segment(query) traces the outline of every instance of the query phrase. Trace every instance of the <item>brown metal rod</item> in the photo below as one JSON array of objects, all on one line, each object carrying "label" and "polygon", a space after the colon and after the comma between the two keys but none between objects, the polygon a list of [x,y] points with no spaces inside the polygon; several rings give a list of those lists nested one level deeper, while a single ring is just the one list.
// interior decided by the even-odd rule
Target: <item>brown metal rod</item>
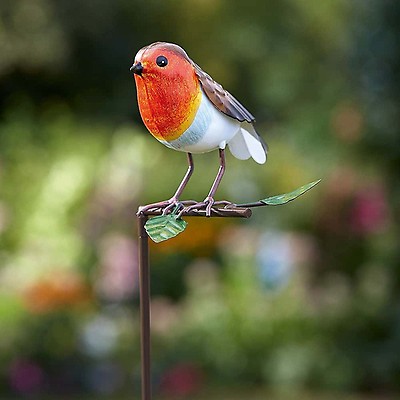
[{"label": "brown metal rod", "polygon": [[[244,208],[234,207],[231,206],[226,208],[211,208],[211,217],[231,217],[250,218],[252,214],[252,210],[248,208]],[[206,209],[194,209],[187,211],[184,210],[181,216],[183,217],[188,216],[206,217]],[[155,210],[149,210],[144,212],[144,215],[151,216],[162,215],[163,210],[157,209]]]},{"label": "brown metal rod", "polygon": [[[141,382],[142,400],[151,400],[152,396],[151,379],[151,338],[150,315],[150,300],[151,302],[149,257],[148,236],[145,229],[145,225],[149,215],[162,215],[163,209],[156,209],[137,214],[138,225],[139,251],[139,270],[140,292],[140,321],[141,343]],[[252,213],[251,209],[235,207],[230,205],[229,208],[211,208],[211,217],[234,217],[249,218]],[[206,217],[206,210],[195,210],[184,211],[182,216],[189,216]]]},{"label": "brown metal rod", "polygon": [[149,259],[148,236],[144,227],[148,217],[142,214],[137,217],[138,221],[139,255],[139,270],[140,292],[140,315],[141,337],[141,382],[142,400],[151,400],[152,395],[151,384],[151,346],[150,323],[150,276]]}]

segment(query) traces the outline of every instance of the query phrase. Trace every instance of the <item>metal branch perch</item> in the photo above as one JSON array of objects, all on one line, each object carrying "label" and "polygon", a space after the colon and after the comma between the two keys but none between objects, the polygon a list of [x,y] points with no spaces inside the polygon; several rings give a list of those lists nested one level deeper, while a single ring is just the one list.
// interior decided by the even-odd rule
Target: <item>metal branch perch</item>
[{"label": "metal branch perch", "polygon": [[[208,212],[205,208],[201,209],[196,208],[184,207],[185,204],[192,204],[196,201],[187,201],[178,206],[170,213],[165,215],[163,208],[156,208],[140,207],[137,214],[138,226],[139,250],[140,307],[141,343],[141,368],[142,400],[151,400],[152,395],[151,380],[151,338],[150,309],[151,294],[150,291],[150,275],[148,238],[151,237],[153,241],[160,242],[171,238],[182,232],[186,228],[187,224],[182,218],[187,216],[194,217],[206,217]],[[297,198],[318,184],[319,180],[303,186],[289,193],[270,197],[256,202],[235,205],[229,202],[216,202],[211,208],[209,217],[223,217],[250,218],[252,214],[251,208],[256,207],[276,205],[282,205]],[[154,217],[149,219],[149,215]]]}]

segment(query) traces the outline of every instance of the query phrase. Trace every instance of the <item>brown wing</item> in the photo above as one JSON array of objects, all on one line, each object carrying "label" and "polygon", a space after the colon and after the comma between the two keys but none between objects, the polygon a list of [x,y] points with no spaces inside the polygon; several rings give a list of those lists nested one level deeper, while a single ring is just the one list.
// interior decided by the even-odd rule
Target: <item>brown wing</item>
[{"label": "brown wing", "polygon": [[259,135],[254,126],[255,118],[236,98],[223,88],[220,84],[216,82],[196,64],[189,59],[192,63],[194,65],[196,74],[199,80],[204,92],[208,98],[214,105],[216,108],[228,116],[233,118],[241,122],[246,122],[250,124],[249,128],[244,127],[249,133],[259,140],[267,154],[268,147],[263,138]]},{"label": "brown wing", "polygon": [[255,117],[233,96],[220,85],[216,82],[196,64],[194,64],[196,74],[207,97],[213,103],[215,107],[228,116],[236,119],[241,122],[245,121],[251,123],[255,122]]}]

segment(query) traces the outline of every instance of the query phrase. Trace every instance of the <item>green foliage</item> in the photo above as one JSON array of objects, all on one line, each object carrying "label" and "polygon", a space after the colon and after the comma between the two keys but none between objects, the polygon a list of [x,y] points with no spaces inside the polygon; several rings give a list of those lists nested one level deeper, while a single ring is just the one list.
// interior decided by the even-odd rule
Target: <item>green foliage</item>
[{"label": "green foliage", "polygon": [[262,200],[260,201],[266,205],[282,205],[294,200],[306,192],[311,189],[321,181],[322,180],[319,180],[312,182],[302,186],[289,193],[278,195],[272,196]]},{"label": "green foliage", "polygon": [[146,223],[145,228],[149,236],[154,242],[158,243],[172,238],[176,236],[185,230],[187,223],[181,218],[177,217],[176,213],[172,212],[171,214],[158,216],[150,219]]}]

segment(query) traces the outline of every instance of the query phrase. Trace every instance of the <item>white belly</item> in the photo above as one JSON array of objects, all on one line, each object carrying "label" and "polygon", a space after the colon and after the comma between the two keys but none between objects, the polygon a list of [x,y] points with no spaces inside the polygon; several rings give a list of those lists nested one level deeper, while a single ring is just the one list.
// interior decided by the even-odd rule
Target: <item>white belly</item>
[{"label": "white belly", "polygon": [[227,116],[218,110],[214,106],[203,92],[201,102],[195,118],[190,127],[177,139],[171,142],[161,141],[166,146],[179,151],[194,153],[202,153],[211,151],[220,148],[225,148],[226,144],[237,134],[240,128],[240,122],[232,118]]}]

